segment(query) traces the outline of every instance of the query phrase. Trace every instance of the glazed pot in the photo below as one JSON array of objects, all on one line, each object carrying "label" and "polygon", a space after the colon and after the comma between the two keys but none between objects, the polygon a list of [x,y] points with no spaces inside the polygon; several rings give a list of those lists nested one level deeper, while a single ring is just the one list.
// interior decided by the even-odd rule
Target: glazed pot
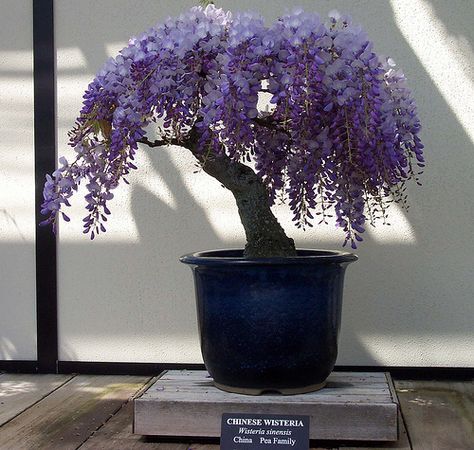
[{"label": "glazed pot", "polygon": [[300,249],[297,257],[248,259],[243,257],[243,250],[216,250],[185,255],[179,259],[191,267],[194,277],[201,348],[205,365],[218,388],[232,392],[257,395],[269,391],[277,391],[284,394],[309,392],[323,387],[326,379],[333,369],[337,357],[338,335],[340,327],[344,273],[347,265],[358,258],[353,254],[334,251],[306,250]]}]

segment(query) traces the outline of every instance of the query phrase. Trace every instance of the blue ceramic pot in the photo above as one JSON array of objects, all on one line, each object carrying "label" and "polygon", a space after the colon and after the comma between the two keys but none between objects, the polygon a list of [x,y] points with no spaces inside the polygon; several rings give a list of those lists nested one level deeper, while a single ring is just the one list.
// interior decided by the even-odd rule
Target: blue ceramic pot
[{"label": "blue ceramic pot", "polygon": [[251,394],[259,394],[266,391],[278,391],[286,394],[307,392],[321,388],[334,366],[337,354],[338,335],[340,326],[344,272],[347,265],[358,258],[353,254],[333,251],[298,250],[298,257],[249,259],[243,258],[243,250],[216,250],[185,255],[180,260],[192,268],[194,276],[202,355],[207,369],[218,387],[227,391]]}]

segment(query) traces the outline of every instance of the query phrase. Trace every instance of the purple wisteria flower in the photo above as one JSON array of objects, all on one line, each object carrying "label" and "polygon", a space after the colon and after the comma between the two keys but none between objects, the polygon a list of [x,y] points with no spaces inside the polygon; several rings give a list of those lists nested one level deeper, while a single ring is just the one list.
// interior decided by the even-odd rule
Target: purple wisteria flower
[{"label": "purple wisteria flower", "polygon": [[[170,19],[129,42],[116,58],[109,60],[88,87],[76,126],[70,133],[70,143],[77,153],[73,162],[60,158],[60,167],[46,180],[42,213],[50,215],[44,222],[56,228],[59,214],[70,220],[62,211],[81,182],[86,184],[87,215],[84,219],[84,232],[93,237],[104,231],[113,190],[136,168],[134,161],[139,141],[145,137],[145,128],[153,122],[163,141],[181,142],[193,130],[198,134],[197,151],[206,154],[225,154],[235,161],[254,162],[256,171],[268,188],[270,199],[286,198],[297,225],[303,227],[322,222],[335,215],[337,225],[344,230],[346,240],[355,248],[367,224],[386,219],[388,205],[394,201],[406,205],[405,182],[413,177],[417,181],[424,164],[416,108],[404,76],[391,59],[384,59],[375,54],[367,35],[346,17],[333,12],[325,23],[317,15],[299,11],[283,16],[268,28],[259,16],[247,13],[233,15],[209,4],[206,8],[196,7],[176,19]],[[264,111],[259,109],[259,97],[263,94],[270,98],[271,107]]]}]

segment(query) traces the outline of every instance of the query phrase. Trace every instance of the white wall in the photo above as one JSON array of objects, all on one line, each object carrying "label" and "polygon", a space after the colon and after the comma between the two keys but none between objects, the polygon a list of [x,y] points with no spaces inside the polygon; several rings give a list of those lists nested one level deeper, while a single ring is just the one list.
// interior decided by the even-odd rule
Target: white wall
[{"label": "white wall", "polygon": [[[392,56],[405,70],[418,103],[428,164],[422,188],[411,187],[411,213],[393,210],[392,226],[367,231],[365,242],[358,251],[360,261],[348,268],[339,364],[358,365],[473,366],[473,300],[474,288],[473,253],[474,221],[472,203],[474,158],[473,75],[473,32],[468,19],[474,15],[474,3],[460,0],[326,1],[305,0],[297,4],[324,15],[333,8],[349,13],[368,31],[380,53]],[[114,204],[108,233],[91,242],[81,234],[82,201],[76,201],[73,208],[74,221],[61,227],[59,251],[59,318],[60,358],[64,360],[108,361],[200,362],[200,356],[195,319],[191,271],[176,261],[182,253],[212,248],[241,246],[245,240],[231,195],[203,173],[194,175],[193,158],[180,148],[142,151],[138,161],[140,168],[132,177],[132,185],[120,190]],[[103,62],[124,46],[128,37],[191,6],[194,1],[118,0],[57,0],[55,4],[58,62],[58,122],[59,154],[68,154],[66,134],[79,110],[83,91]],[[343,237],[333,228],[323,228],[304,234],[293,228],[284,209],[279,216],[300,247],[339,248]],[[289,1],[220,1],[216,3],[234,10],[255,9],[271,20],[284,11]]]},{"label": "white wall", "polygon": [[2,13],[0,17],[0,359],[36,359],[35,285],[34,212],[35,187],[34,182],[33,126],[32,25],[32,11],[31,0],[1,1],[0,6]]}]

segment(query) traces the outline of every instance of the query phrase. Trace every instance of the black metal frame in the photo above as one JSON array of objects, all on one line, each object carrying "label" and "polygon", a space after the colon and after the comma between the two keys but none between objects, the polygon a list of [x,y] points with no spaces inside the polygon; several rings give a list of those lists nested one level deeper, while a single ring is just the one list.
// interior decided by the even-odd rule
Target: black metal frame
[{"label": "black metal frame", "polygon": [[[33,6],[34,97],[35,174],[36,258],[36,297],[37,319],[37,361],[0,360],[0,371],[31,373],[62,373],[119,374],[152,375],[168,369],[184,369],[195,370],[204,368],[203,364],[173,364],[155,363],[58,361],[57,304],[57,281],[56,240],[49,227],[41,228],[38,224],[43,218],[40,214],[40,206],[43,200],[42,191],[46,173],[54,172],[56,163],[56,114],[54,26],[54,0],[32,0]],[[398,378],[469,379],[474,378],[474,368],[462,368],[371,366],[336,366],[335,370],[346,371],[386,371]]]},{"label": "black metal frame", "polygon": [[[123,375],[138,375],[151,376],[156,375],[165,370],[202,370],[206,367],[202,364],[162,363],[107,362],[63,361],[57,361],[57,370],[52,373],[67,374]],[[336,366],[334,371],[377,372],[388,372],[396,379],[425,380],[474,380],[474,368],[419,367],[383,366]],[[37,373],[38,366],[37,361],[20,361],[0,360],[0,372],[21,373]]]},{"label": "black metal frame", "polygon": [[36,360],[0,360],[0,373],[4,372],[9,373],[37,373],[38,369],[38,364]]},{"label": "black metal frame", "polygon": [[36,260],[36,307],[37,329],[37,365],[39,373],[53,373],[57,372],[58,346],[57,319],[57,282],[56,259],[56,240],[49,227],[40,227],[39,223],[45,218],[40,214],[40,206],[43,200],[42,192],[46,174],[54,172],[56,164],[56,117],[55,72],[54,24],[54,0],[33,0],[33,48],[34,70],[34,128],[35,150],[35,174]]},{"label": "black metal frame", "polygon": [[[75,373],[90,374],[96,374],[137,375],[155,375],[160,373],[165,370],[205,370],[204,364],[157,363],[139,363],[95,362],[63,361],[59,361],[58,366],[58,373],[67,374]],[[335,371],[348,372],[389,372],[395,379],[427,380],[431,379],[440,380],[472,380],[474,377],[474,368],[419,367],[381,366],[345,366],[341,365],[334,368]]]},{"label": "black metal frame", "polygon": [[69,361],[58,361],[58,373],[69,374],[73,373],[90,374],[139,375],[156,375],[165,370],[204,370],[205,366],[201,364],[158,363],[139,363],[117,362],[91,362]]}]

